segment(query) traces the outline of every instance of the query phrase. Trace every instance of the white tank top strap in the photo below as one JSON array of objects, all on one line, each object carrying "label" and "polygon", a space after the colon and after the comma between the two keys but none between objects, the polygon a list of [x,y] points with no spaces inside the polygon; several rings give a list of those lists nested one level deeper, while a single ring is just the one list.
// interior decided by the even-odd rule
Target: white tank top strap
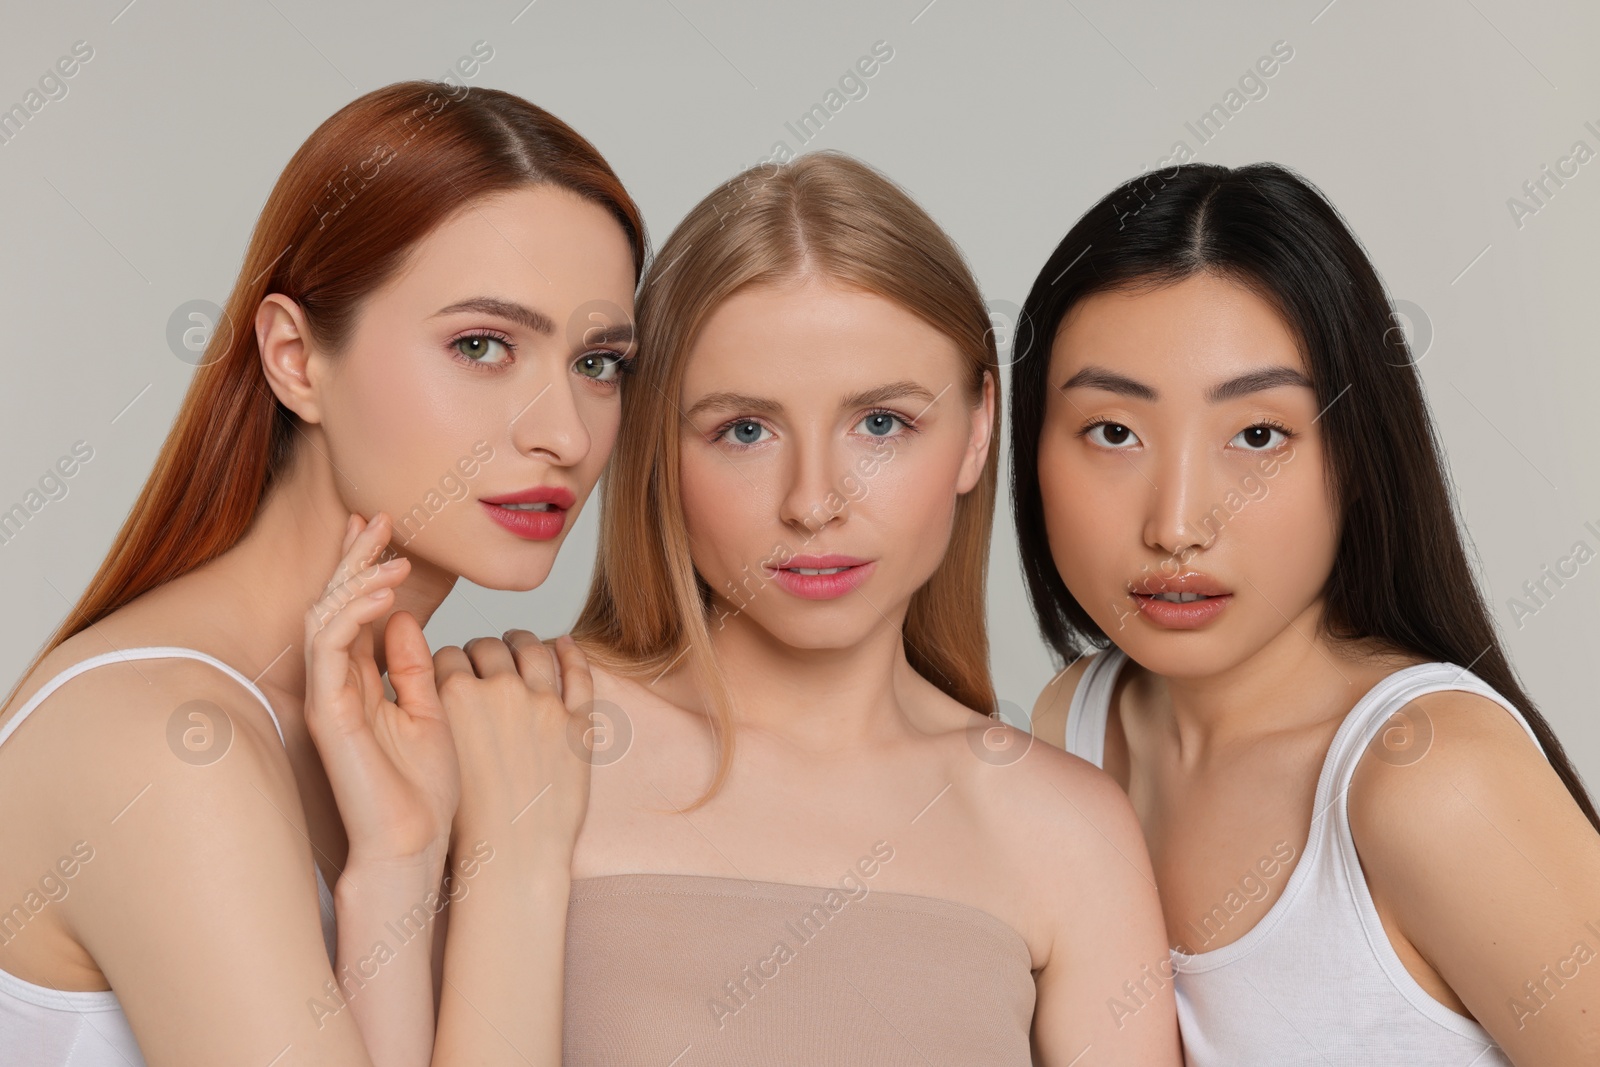
[{"label": "white tank top strap", "polygon": [[[1383,759],[1404,765],[1424,757],[1432,738],[1432,721],[1419,710],[1409,710],[1404,706],[1421,696],[1440,691],[1463,690],[1488,698],[1505,708],[1528,735],[1541,755],[1545,755],[1536,736],[1520,711],[1497,691],[1466,669],[1448,662],[1428,662],[1399,670],[1383,678],[1356,703],[1337,731],[1326,757],[1314,812],[1322,812],[1330,801],[1339,801],[1338,808],[1344,809],[1343,797],[1364,754],[1375,737],[1384,732]],[[1398,713],[1399,721],[1389,726],[1389,720]]]},{"label": "white tank top strap", "polygon": [[197,650],[179,646],[148,646],[110,652],[90,657],[70,666],[53,677],[32,696],[0,729],[1,746],[32,712],[67,681],[97,667],[113,663],[165,658],[183,658],[205,662],[225,673],[247,689],[263,706],[271,718],[281,742],[286,744],[281,726],[271,705],[262,691],[247,677],[219,659]]},{"label": "white tank top strap", "polygon": [[1092,656],[1079,681],[1069,705],[1065,739],[1065,750],[1086,760],[1098,767],[1103,767],[1104,746],[1112,692],[1119,669],[1128,656],[1114,645]]}]

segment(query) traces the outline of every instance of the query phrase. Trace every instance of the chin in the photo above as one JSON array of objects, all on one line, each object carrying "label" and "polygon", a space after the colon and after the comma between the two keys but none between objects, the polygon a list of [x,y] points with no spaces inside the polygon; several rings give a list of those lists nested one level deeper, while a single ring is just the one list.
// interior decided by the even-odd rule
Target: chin
[{"label": "chin", "polygon": [[492,590],[525,592],[540,587],[552,572],[553,553],[550,558],[514,560],[506,559],[486,560],[480,556],[456,573],[462,578],[476,585]]},{"label": "chin", "polygon": [[1125,653],[1148,671],[1170,678],[1205,678],[1222,672],[1243,658],[1236,641],[1215,630],[1159,631],[1143,623],[1149,632],[1121,640],[1113,639]]}]

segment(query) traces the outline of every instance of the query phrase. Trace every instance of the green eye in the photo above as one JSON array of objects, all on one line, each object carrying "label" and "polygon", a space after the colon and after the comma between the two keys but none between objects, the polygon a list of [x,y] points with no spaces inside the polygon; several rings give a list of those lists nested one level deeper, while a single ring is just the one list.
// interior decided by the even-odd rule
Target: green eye
[{"label": "green eye", "polygon": [[[499,338],[488,334],[469,334],[456,339],[452,344],[456,351],[469,362],[476,364],[495,365],[510,361],[510,349],[506,342]],[[500,354],[495,356],[496,348]]]},{"label": "green eye", "polygon": [[626,368],[627,358],[613,352],[597,351],[584,354],[579,357],[574,366],[578,373],[598,381],[614,381]]}]

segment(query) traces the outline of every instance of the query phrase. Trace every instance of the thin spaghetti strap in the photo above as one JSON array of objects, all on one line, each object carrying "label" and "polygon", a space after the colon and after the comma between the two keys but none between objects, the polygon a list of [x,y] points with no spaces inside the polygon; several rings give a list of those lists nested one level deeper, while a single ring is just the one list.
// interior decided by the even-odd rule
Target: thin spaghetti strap
[{"label": "thin spaghetti strap", "polygon": [[4,743],[25,719],[46,699],[67,681],[96,667],[108,664],[163,658],[185,658],[207,663],[225,673],[247,689],[263,706],[271,718],[281,742],[287,745],[282,729],[274,710],[264,694],[252,681],[227,664],[206,653],[180,646],[148,646],[106,653],[87,658],[63,670],[44,685],[0,728],[0,746]]}]

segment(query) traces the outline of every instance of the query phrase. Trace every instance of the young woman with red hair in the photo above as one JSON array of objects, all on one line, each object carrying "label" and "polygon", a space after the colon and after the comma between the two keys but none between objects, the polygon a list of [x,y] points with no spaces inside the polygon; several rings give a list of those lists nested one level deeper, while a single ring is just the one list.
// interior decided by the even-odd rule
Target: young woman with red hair
[{"label": "young woman with red hair", "polygon": [[[1,902],[11,906],[0,931],[0,1061],[37,1065],[477,1063],[558,1062],[560,1016],[524,1009],[530,990],[559,989],[563,909],[572,847],[587,794],[588,760],[567,740],[568,711],[587,700],[587,668],[569,642],[552,654],[526,631],[430,654],[420,629],[460,577],[500,590],[538,587],[606,461],[619,425],[620,376],[632,359],[629,318],[646,242],[637,209],[596,149],[556,118],[509,93],[407,81],[362,96],[325,121],[294,155],[267,200],[217,330],[143,492],[86,592],[13,691],[0,719]],[[434,945],[445,898],[453,912],[448,952]],[[528,781],[550,785],[538,804],[517,792]],[[432,964],[441,964],[436,1043]]]}]

